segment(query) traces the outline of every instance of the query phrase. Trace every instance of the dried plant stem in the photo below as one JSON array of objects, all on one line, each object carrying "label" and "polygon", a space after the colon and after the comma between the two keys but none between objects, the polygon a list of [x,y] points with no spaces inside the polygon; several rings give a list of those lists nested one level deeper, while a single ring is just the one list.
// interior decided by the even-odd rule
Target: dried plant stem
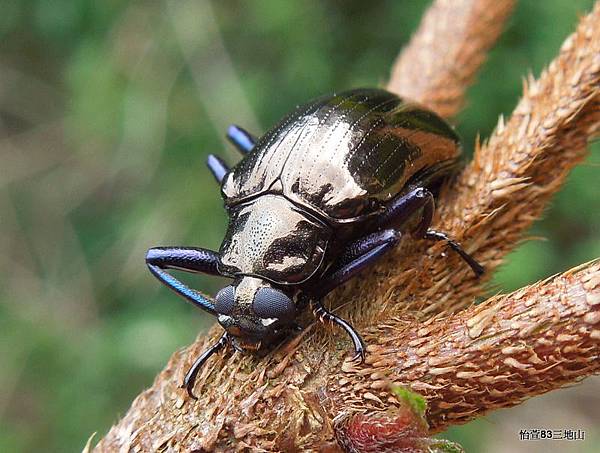
[{"label": "dried plant stem", "polygon": [[398,403],[389,390],[391,384],[407,386],[427,397],[429,405],[427,418],[432,429],[437,432],[452,424],[463,423],[496,408],[516,405],[524,399],[576,381],[600,370],[600,261],[595,261],[504,296],[497,296],[450,317],[433,318],[423,323],[396,318],[367,330],[366,337],[370,344],[367,365],[356,369],[349,360],[344,363],[344,374],[332,377],[327,387],[332,404],[341,411],[378,411]]},{"label": "dried plant stem", "polygon": [[387,87],[391,91],[424,104],[446,118],[455,115],[462,106],[466,88],[470,85],[488,50],[496,41],[514,5],[514,0],[437,0],[429,9],[408,47],[399,56],[392,69],[392,75]]}]

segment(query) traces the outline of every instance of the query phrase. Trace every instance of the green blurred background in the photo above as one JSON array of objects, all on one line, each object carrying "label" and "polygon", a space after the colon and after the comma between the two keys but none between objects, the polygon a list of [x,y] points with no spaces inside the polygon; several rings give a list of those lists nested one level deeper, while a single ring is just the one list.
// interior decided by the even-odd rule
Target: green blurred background
[{"label": "green blurred background", "polygon": [[[213,322],[164,288],[148,273],[143,260],[146,249],[156,245],[194,245],[218,248],[226,224],[218,190],[204,164],[207,154],[215,151],[233,164],[239,157],[224,140],[224,131],[231,122],[261,133],[296,104],[329,91],[384,84],[395,56],[417,26],[428,1],[304,1],[256,0],[250,1],[0,0],[0,267],[0,451],[79,451],[94,431],[100,436],[126,411],[132,399],[151,382],[173,351],[188,344]],[[536,75],[551,60],[582,14],[591,8],[592,0],[522,1],[470,92],[468,106],[456,121],[469,153],[477,133],[488,137],[500,113],[509,114],[521,94],[521,78],[531,70]],[[600,255],[599,146],[595,146],[586,163],[578,167],[530,235],[547,238],[522,244],[495,278],[496,288],[505,292]],[[547,427],[551,420],[560,428],[593,428],[600,419],[599,380],[589,380],[583,386],[551,395],[445,433],[472,451],[534,451],[543,444],[518,444],[518,428]],[[586,430],[586,443],[544,443],[544,451],[590,451],[599,431]],[[212,293],[220,282],[200,276],[192,280],[195,286]]]}]

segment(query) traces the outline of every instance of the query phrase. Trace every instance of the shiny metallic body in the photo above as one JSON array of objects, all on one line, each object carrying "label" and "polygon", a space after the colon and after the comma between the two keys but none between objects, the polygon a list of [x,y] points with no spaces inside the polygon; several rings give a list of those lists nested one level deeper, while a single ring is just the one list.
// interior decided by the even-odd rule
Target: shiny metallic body
[{"label": "shiny metallic body", "polygon": [[[405,103],[398,97],[384,90],[364,89],[321,98],[297,108],[261,138],[250,153],[224,177],[222,192],[230,218],[229,228],[220,250],[223,273],[258,276],[279,284],[300,284],[319,274],[334,258],[342,243],[356,236],[357,227],[363,235],[370,219],[384,211],[388,201],[416,183],[429,183],[448,172],[438,171],[432,176],[425,170],[433,168],[451,168],[460,154],[459,139],[453,130],[437,116],[415,104]],[[428,181],[418,181],[419,174],[430,176]]]},{"label": "shiny metallic body", "polygon": [[[197,358],[185,377],[184,385],[193,398],[193,386],[199,370],[209,357],[229,344],[238,351],[258,351],[272,344],[295,328],[297,316],[308,304],[317,319],[343,328],[352,340],[357,361],[365,358],[365,346],[360,336],[348,322],[328,311],[321,301],[328,293],[371,265],[395,247],[403,233],[408,229],[414,237],[445,242],[463,258],[478,277],[484,268],[447,235],[430,228],[435,206],[434,193],[441,180],[456,168],[460,152],[459,139],[451,127],[435,114],[383,90],[361,89],[320,98],[298,107],[258,140],[251,133],[232,125],[226,135],[245,157],[232,170],[218,156],[210,155],[207,164],[219,184],[229,218],[229,226],[219,251],[190,247],[156,247],[149,250],[145,259],[149,269],[161,282],[199,308],[215,316],[225,331],[218,341]],[[233,281],[217,293],[213,301],[188,286],[169,273],[168,269],[230,277]]]}]

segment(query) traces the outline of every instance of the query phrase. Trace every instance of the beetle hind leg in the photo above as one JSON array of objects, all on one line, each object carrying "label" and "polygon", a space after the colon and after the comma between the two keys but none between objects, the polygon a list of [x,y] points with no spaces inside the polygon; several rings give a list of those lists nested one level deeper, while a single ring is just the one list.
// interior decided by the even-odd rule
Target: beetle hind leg
[{"label": "beetle hind leg", "polygon": [[221,183],[226,173],[230,170],[227,164],[219,157],[210,153],[207,159],[207,165],[209,169],[215,178],[218,183]]},{"label": "beetle hind leg", "polygon": [[230,142],[243,154],[250,152],[255,145],[257,139],[252,134],[240,127],[235,125],[230,125],[227,131],[227,137]]},{"label": "beetle hind leg", "polygon": [[229,342],[228,335],[226,331],[215,344],[214,344],[199,357],[194,362],[186,374],[183,383],[181,387],[186,389],[189,396],[193,399],[197,399],[193,392],[193,388],[199,371],[204,364],[210,357],[224,348]]},{"label": "beetle hind leg", "polygon": [[310,305],[314,315],[322,324],[334,324],[340,327],[346,331],[352,340],[354,346],[355,354],[351,360],[356,361],[360,363],[364,362],[365,356],[365,347],[364,342],[361,337],[356,331],[348,322],[328,311],[319,300],[311,300]]}]

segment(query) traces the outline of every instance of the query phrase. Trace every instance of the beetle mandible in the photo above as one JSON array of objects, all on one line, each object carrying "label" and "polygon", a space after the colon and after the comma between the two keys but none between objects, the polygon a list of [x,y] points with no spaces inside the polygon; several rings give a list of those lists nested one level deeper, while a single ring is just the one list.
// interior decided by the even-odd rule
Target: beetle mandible
[{"label": "beetle mandible", "polygon": [[[484,268],[448,236],[430,228],[434,210],[434,193],[442,181],[458,167],[461,149],[458,136],[446,122],[434,113],[382,89],[357,89],[320,98],[299,106],[259,139],[237,126],[230,126],[226,136],[245,157],[231,169],[218,157],[210,154],[207,164],[219,184],[229,220],[228,230],[218,252],[200,248],[159,247],[148,250],[146,262],[150,270],[160,281],[193,304],[215,316],[225,331],[218,341],[196,360],[186,375],[183,385],[192,398],[194,382],[199,370],[209,357],[229,344],[236,350],[253,352],[269,346],[294,329],[296,316],[308,306],[320,321],[336,324],[346,331],[353,342],[356,360],[364,361],[365,349],[362,339],[349,323],[327,310],[320,302],[325,295],[377,260],[396,245],[403,230],[409,228],[413,237],[446,242],[472,269],[478,277]],[[228,277],[234,280],[216,294],[214,303],[172,276],[166,268]]]}]

